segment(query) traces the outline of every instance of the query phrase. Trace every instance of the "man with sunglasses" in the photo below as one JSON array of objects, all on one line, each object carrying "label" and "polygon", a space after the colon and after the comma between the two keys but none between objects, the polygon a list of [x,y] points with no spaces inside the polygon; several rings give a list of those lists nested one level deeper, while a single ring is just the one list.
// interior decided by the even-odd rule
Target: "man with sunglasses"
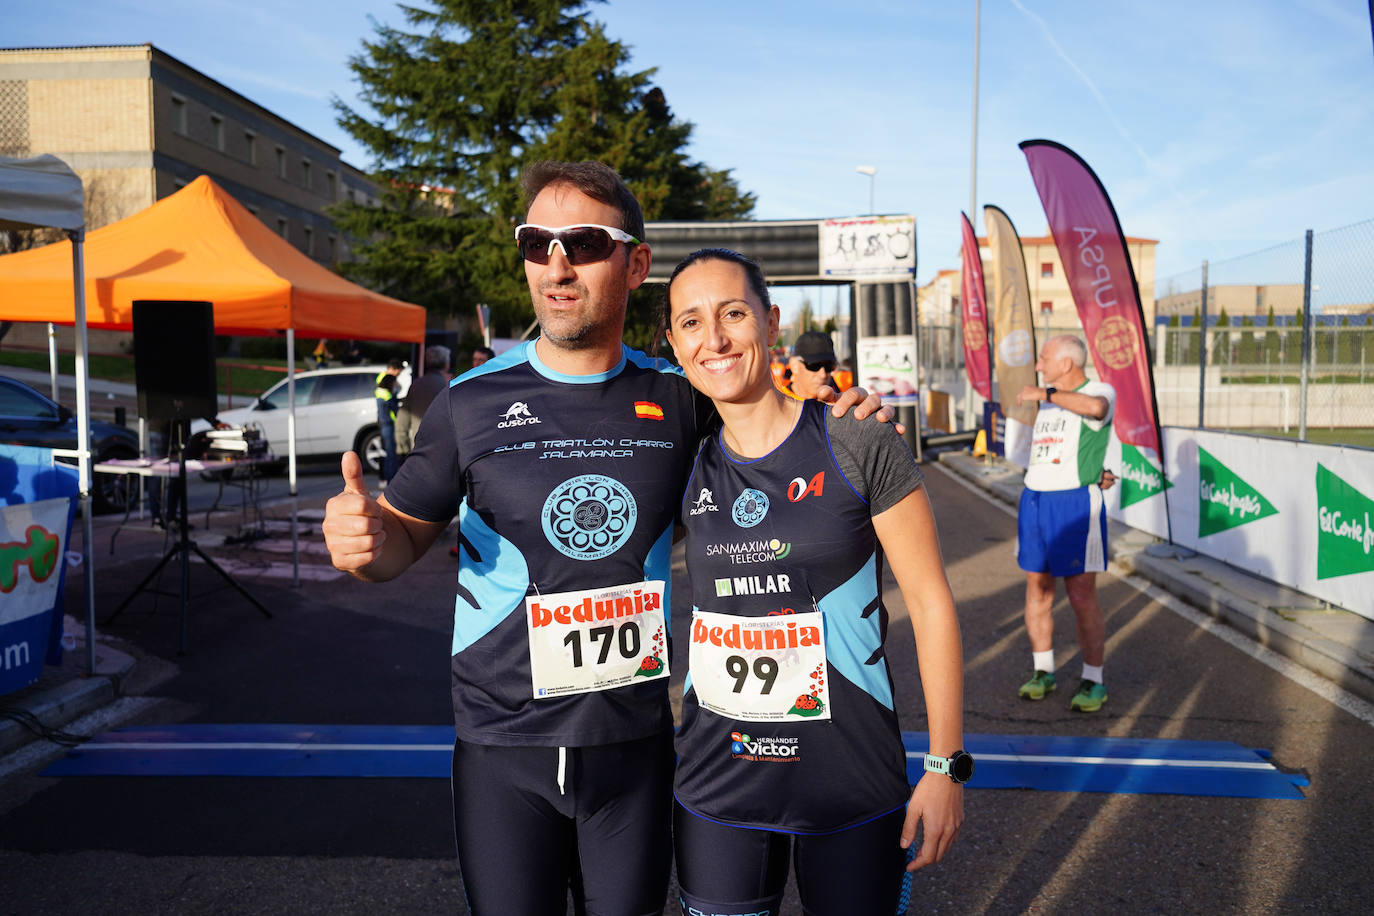
[{"label": "man with sunglasses", "polygon": [[461,550],[450,667],[457,737],[452,761],[457,853],[470,908],[477,914],[563,914],[569,887],[579,913],[650,914],[664,909],[671,857],[672,714],[668,701],[667,588],[675,515],[697,445],[713,420],[710,402],[697,397],[678,369],[622,345],[628,293],[646,280],[651,260],[638,203],[614,171],[599,163],[535,164],[523,178],[530,209],[515,233],[541,334],[455,379],[424,417],[413,452],[380,501],[367,495],[355,455],[343,457],[344,492],[328,502],[324,531],[334,565],[370,582],[393,578],[419,559],[457,513]]},{"label": "man with sunglasses", "polygon": [[830,335],[817,331],[806,331],[800,335],[794,344],[788,364],[787,375],[789,382],[788,392],[802,400],[820,397],[822,386],[836,388],[831,375],[837,364]]}]

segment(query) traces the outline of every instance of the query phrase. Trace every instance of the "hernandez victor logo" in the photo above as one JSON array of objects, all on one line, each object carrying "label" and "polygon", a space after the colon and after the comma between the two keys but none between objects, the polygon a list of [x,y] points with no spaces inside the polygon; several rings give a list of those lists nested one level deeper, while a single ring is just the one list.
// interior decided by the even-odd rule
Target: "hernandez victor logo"
[{"label": "hernandez victor logo", "polygon": [[1199,478],[1199,538],[1234,528],[1278,513],[1277,509],[1258,491],[1200,446],[1198,450]]},{"label": "hernandez victor logo", "polygon": [[524,401],[516,401],[501,415],[502,419],[497,423],[498,428],[507,428],[541,423],[539,418],[531,414],[530,409]]},{"label": "hernandez victor logo", "polygon": [[1374,567],[1374,501],[1318,462],[1315,480],[1316,487],[1318,532],[1317,579],[1324,579],[1372,571]]},{"label": "hernandez victor logo", "polygon": [[[779,758],[786,758],[786,762],[795,761],[799,756],[799,739],[795,737],[753,737],[743,732],[730,732],[730,751],[733,757],[752,760]],[[775,762],[784,762],[782,759]]]},{"label": "hernandez victor logo", "polygon": [[752,488],[746,488],[735,500],[732,507],[732,516],[735,523],[740,527],[748,528],[753,527],[760,523],[767,514],[769,507],[768,497],[762,492]]},{"label": "hernandez victor logo", "polygon": [[636,503],[628,488],[614,479],[598,475],[582,475],[568,480],[553,489],[545,501],[542,512],[543,531],[550,543],[563,554],[578,560],[594,560],[607,556],[621,547],[633,532],[637,515]]}]

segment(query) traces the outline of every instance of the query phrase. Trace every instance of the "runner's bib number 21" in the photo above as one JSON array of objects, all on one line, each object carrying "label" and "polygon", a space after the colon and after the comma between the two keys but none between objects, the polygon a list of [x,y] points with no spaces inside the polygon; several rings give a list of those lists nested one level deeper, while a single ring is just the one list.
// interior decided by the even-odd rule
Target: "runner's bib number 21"
[{"label": "runner's bib number 21", "polygon": [[743,721],[768,722],[831,719],[824,640],[823,616],[819,611],[766,617],[744,617],[696,610],[693,617],[689,658],[691,682],[700,706],[727,718]]},{"label": "runner's bib number 21", "polygon": [[526,605],[533,697],[539,699],[612,689],[643,679],[667,679],[668,669],[663,601],[665,586],[664,580],[651,580],[606,588],[527,596]]}]

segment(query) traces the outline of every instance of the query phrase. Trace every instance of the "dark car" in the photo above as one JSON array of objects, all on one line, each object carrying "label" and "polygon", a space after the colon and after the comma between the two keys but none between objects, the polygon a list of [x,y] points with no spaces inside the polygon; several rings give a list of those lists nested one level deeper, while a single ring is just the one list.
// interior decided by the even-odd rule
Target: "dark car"
[{"label": "dark car", "polygon": [[[0,376],[0,443],[58,449],[76,449],[79,425],[72,411],[16,379]],[[139,457],[137,435],[127,428],[108,423],[92,421],[91,427],[93,462]],[[129,489],[125,475],[94,474],[92,485],[92,497],[95,513],[122,511],[127,507]]]}]

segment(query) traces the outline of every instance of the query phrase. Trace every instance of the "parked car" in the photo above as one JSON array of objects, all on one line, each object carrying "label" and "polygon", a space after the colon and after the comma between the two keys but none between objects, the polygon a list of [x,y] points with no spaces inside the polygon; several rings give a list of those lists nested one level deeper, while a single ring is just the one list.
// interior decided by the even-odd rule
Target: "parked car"
[{"label": "parked car", "polygon": [[[58,449],[75,449],[78,441],[78,422],[72,411],[24,383],[8,377],[0,376],[0,443]],[[138,458],[138,437],[132,430],[110,423],[94,421],[90,423],[94,462]],[[122,512],[127,507],[130,489],[128,475],[94,474],[92,481],[92,502],[95,513]],[[73,463],[75,459],[58,458]]]},{"label": "parked car", "polygon": [[[376,419],[375,385],[377,376],[387,368],[381,365],[360,365],[313,370],[296,374],[296,439],[298,457],[338,456],[349,450],[356,451],[364,461],[365,470],[380,471],[384,450]],[[259,396],[252,406],[221,411],[217,418],[223,423],[237,427],[257,426],[266,438],[273,453],[284,461],[288,446],[288,402],[287,379],[283,379]],[[410,370],[406,367],[398,378],[402,397],[409,388]],[[209,427],[202,420],[192,425],[193,433]]]}]

